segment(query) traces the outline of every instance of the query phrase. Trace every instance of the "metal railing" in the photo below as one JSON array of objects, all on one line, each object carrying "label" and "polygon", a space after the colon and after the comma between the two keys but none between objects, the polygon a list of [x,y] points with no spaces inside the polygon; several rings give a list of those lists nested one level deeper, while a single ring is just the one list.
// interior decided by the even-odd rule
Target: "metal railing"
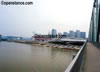
[{"label": "metal railing", "polygon": [[78,52],[75,57],[70,64],[65,71],[66,72],[81,72],[83,60],[85,52],[87,42],[87,40]]}]

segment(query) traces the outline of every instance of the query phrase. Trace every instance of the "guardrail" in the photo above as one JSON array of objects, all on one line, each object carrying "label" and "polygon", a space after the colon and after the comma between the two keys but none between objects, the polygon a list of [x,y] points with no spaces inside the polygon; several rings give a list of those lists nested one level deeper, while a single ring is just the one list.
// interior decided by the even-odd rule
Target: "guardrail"
[{"label": "guardrail", "polygon": [[65,71],[66,72],[81,72],[82,65],[85,52],[87,42],[87,40],[78,52],[75,57],[70,64]]}]

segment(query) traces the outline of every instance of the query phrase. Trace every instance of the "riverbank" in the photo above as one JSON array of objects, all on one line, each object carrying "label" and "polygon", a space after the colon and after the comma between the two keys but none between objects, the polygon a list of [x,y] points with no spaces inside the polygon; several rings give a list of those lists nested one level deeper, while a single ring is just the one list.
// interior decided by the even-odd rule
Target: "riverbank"
[{"label": "riverbank", "polygon": [[81,46],[69,44],[65,45],[59,44],[57,44],[46,42],[35,41],[29,40],[9,40],[9,42],[10,42],[23,43],[36,45],[39,45],[52,48],[57,48],[61,49],[74,50],[80,50]]}]

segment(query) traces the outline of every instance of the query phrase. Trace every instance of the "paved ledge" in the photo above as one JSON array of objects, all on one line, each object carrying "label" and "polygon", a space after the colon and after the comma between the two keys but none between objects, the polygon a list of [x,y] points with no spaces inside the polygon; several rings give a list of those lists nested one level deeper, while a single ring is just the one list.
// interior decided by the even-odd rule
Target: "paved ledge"
[{"label": "paved ledge", "polygon": [[81,72],[100,72],[100,43],[87,43],[87,47],[86,51],[85,58],[83,65],[83,71]]}]

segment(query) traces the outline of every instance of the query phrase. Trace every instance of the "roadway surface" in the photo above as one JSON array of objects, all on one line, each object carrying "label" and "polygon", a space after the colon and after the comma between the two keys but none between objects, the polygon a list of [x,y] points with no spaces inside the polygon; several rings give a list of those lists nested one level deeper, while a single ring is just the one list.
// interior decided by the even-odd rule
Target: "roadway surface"
[{"label": "roadway surface", "polygon": [[85,56],[85,59],[83,65],[83,72],[100,72],[100,43],[87,43],[87,48]]}]

